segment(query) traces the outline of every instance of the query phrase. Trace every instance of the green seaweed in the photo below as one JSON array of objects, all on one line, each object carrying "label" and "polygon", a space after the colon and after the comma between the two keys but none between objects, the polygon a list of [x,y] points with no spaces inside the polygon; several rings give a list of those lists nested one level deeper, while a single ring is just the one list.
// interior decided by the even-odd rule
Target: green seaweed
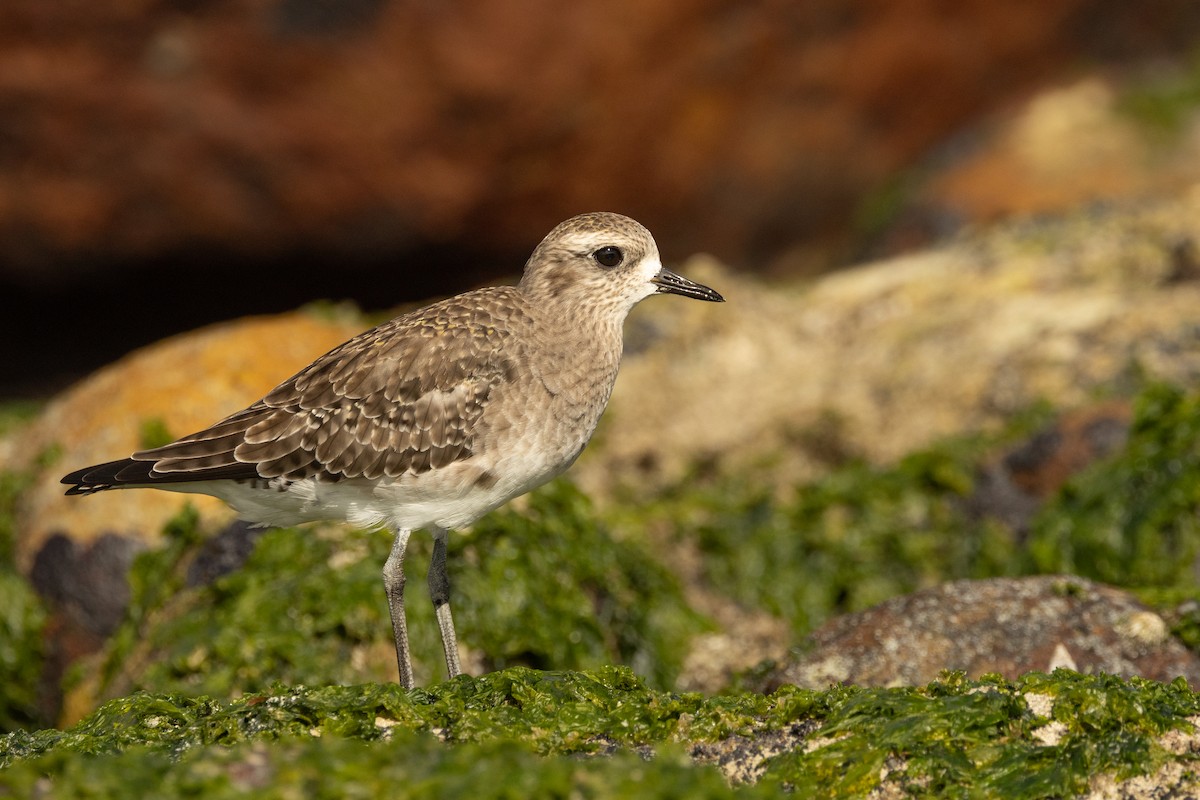
[{"label": "green seaweed", "polygon": [[1117,110],[1150,131],[1169,137],[1177,136],[1186,129],[1186,124],[1200,105],[1200,54],[1193,54],[1190,60],[1178,69],[1158,75],[1126,87],[1118,98],[1116,106]]},{"label": "green seaweed", "polygon": [[463,627],[469,640],[486,653],[491,668],[517,664],[556,669],[583,669],[614,662],[628,665],[659,687],[673,684],[692,636],[708,627],[704,619],[686,605],[679,580],[634,539],[616,537],[595,513],[589,500],[568,481],[561,479],[534,493],[525,509],[504,508],[486,518],[463,537],[454,561],[465,565],[454,578],[463,590],[455,594],[457,605],[471,621]]},{"label": "green seaweed", "polygon": [[[1188,759],[1165,751],[1157,739],[1170,730],[1191,730],[1186,718],[1200,711],[1200,700],[1182,680],[1169,684],[1059,671],[1008,681],[992,675],[976,681],[952,672],[923,687],[885,688],[834,687],[821,692],[785,687],[769,697],[751,694],[713,698],[654,690],[627,669],[610,667],[588,672],[543,672],[521,667],[406,692],[393,684],[309,688],[280,686],[232,702],[177,695],[138,694],[110,702],[68,731],[17,732],[0,738],[0,791],[24,797],[38,780],[40,796],[125,796],[138,786],[155,787],[155,797],[181,797],[203,792],[318,790],[330,796],[375,796],[389,789],[408,797],[480,790],[490,797],[560,796],[757,797],[789,790],[802,797],[861,798],[886,781],[921,797],[1051,798],[1079,794],[1094,775],[1145,775],[1168,761]],[[766,760],[760,784],[731,788],[709,767],[692,763],[684,756],[706,743],[755,740],[787,729],[796,733],[789,745]],[[1025,699],[1030,692],[1051,697],[1050,718],[1034,715]],[[1052,721],[1060,725],[1057,740],[1037,736]]]},{"label": "green seaweed", "polygon": [[1200,552],[1200,395],[1166,385],[1152,385],[1139,395],[1127,444],[1120,452],[1073,477],[1054,500],[1036,518],[1028,544],[1031,571],[1071,573],[1120,586],[1199,589],[1195,568]]},{"label": "green seaweed", "polygon": [[110,701],[72,729],[19,732],[0,738],[0,765],[63,749],[86,754],[111,753],[137,746],[174,754],[203,745],[279,740],[290,736],[334,735],[372,741],[390,737],[392,728],[437,732],[442,741],[456,743],[506,739],[520,741],[539,754],[602,753],[614,745],[633,746],[671,740],[686,715],[691,736],[714,738],[752,731],[772,703],[756,696],[707,702],[698,694],[672,694],[651,689],[627,667],[606,667],[590,672],[542,672],[521,666],[475,678],[465,676],[426,688],[407,691],[392,683],[306,688],[275,684],[264,691],[226,702],[184,694],[135,694]]},{"label": "green seaweed", "polygon": [[[121,695],[72,729],[13,733],[0,739],[0,792],[25,797],[36,780],[45,796],[115,796],[148,786],[164,797],[256,791],[312,795],[378,794],[400,785],[411,797],[483,792],[483,796],[751,796],[788,790],[800,796],[863,797],[886,781],[915,796],[1043,798],[1078,795],[1093,775],[1141,776],[1174,759],[1157,740],[1200,712],[1200,701],[1187,685],[1058,672],[1009,681],[949,674],[923,688],[783,688],[771,696],[735,692],[714,698],[669,692],[686,647],[705,622],[685,605],[678,583],[649,550],[619,535],[624,529],[665,523],[700,546],[710,585],[738,601],[787,617],[799,632],[834,614],[951,578],[1066,570],[1137,589],[1157,606],[1178,605],[1172,624],[1194,646],[1200,639],[1195,564],[1200,552],[1200,394],[1151,385],[1140,394],[1127,445],[1070,480],[1023,535],[972,511],[970,500],[982,468],[1013,432],[941,443],[886,467],[846,460],[822,478],[777,498],[748,479],[718,476],[689,484],[660,502],[610,513],[605,523],[570,483],[559,481],[451,538],[450,566],[459,634],[482,668],[502,670],[406,692],[391,684],[394,667],[380,575],[390,535],[319,526],[266,532],[245,567],[206,586],[187,586],[187,570],[205,540],[190,509],[170,524],[164,548],[141,555],[131,575],[134,601],[105,661],[106,692]],[[684,755],[697,745],[737,737],[751,743],[782,730],[809,741],[768,758],[760,785],[729,788],[713,769],[689,766]],[[410,626],[422,684],[440,674],[440,643],[422,580],[410,580]],[[14,653],[41,625],[36,601],[16,619],[9,637]],[[423,572],[430,558],[428,537],[413,538],[409,572]],[[1032,713],[1026,693],[1050,695],[1049,718]],[[11,510],[22,484],[0,481],[0,499]],[[35,676],[26,670],[11,681],[29,699]],[[1050,721],[1061,725],[1059,739],[1048,743],[1037,735]],[[20,580],[6,609],[22,608]]]},{"label": "green seaweed", "polygon": [[173,442],[177,438],[169,430],[164,419],[157,416],[142,419],[139,425],[139,449],[154,449]]},{"label": "green seaweed", "polygon": [[[729,787],[714,768],[695,768],[680,753],[663,753],[648,763],[634,753],[624,752],[602,759],[539,757],[517,742],[499,740],[447,748],[431,735],[404,732],[365,748],[361,742],[346,738],[294,739],[271,746],[245,744],[187,752],[178,762],[159,752],[132,750],[82,761],[54,753],[0,775],[0,792],[49,798],[128,797],[281,798],[368,798],[396,796],[415,800],[469,797],[484,800],[523,800],[527,798],[586,798],[600,800],[642,797],[716,800],[748,796]],[[55,775],[50,782],[42,774]]]},{"label": "green seaweed", "polygon": [[52,466],[61,455],[61,449],[56,446],[50,446],[38,453],[29,465],[24,468],[0,471],[0,570],[16,570],[17,508],[21,494],[32,485],[40,471]]},{"label": "green seaweed", "polygon": [[1162,592],[1156,588],[1143,588],[1137,592],[1139,599],[1151,607],[1161,609],[1168,624],[1172,635],[1193,651],[1200,652],[1200,603],[1196,598],[1197,593],[1195,589],[1186,589],[1182,591],[1171,589]]},{"label": "green seaweed", "polygon": [[8,731],[45,722],[39,706],[39,682],[44,654],[42,634],[46,619],[46,613],[40,599],[25,580],[13,571],[0,569],[0,731]]},{"label": "green seaweed", "polygon": [[[802,635],[835,614],[864,609],[889,598],[949,580],[1049,573],[1070,573],[1172,599],[1176,603],[1200,597],[1200,394],[1152,383],[1138,395],[1129,439],[1121,449],[1075,476],[1043,504],[1026,532],[974,510],[972,500],[979,477],[1008,443],[1045,417],[1040,410],[996,435],[952,439],[911,454],[894,465],[875,466],[854,460],[782,497],[745,478],[719,477],[707,486],[683,486],[657,510],[673,522],[677,538],[693,540],[704,555],[705,578],[716,592],[790,621],[796,633]],[[1181,614],[1177,629],[1187,635],[1189,621]]]},{"label": "green seaweed", "polygon": [[703,553],[706,578],[716,590],[744,604],[757,607],[789,620],[797,634],[806,632],[835,613],[860,610],[887,599],[955,577],[982,577],[1012,573],[1019,543],[1017,534],[994,520],[972,518],[966,505],[987,443],[964,438],[916,453],[892,467],[875,467],[856,460],[813,482],[799,487],[791,497],[780,500],[768,490],[734,483],[698,497],[690,491],[675,499],[680,506],[703,509],[703,517],[677,534],[693,538]]},{"label": "green seaweed", "polygon": [[38,465],[51,463],[57,456],[56,450],[52,448],[35,459],[35,467],[29,470],[0,472],[0,731],[7,731],[45,722],[39,704],[39,683],[44,655],[42,635],[47,616],[44,605],[27,581],[18,574],[15,562],[16,524],[16,506],[21,493],[32,483]]},{"label": "green seaweed", "polygon": [[[879,785],[883,767],[897,774],[893,780],[917,795],[935,797],[1053,798],[1079,794],[1094,775],[1111,774],[1119,778],[1147,774],[1171,758],[1156,739],[1171,730],[1192,728],[1186,717],[1200,709],[1200,700],[1182,680],[1167,684],[1058,670],[1052,676],[1033,672],[1012,683],[993,675],[971,682],[960,673],[949,673],[925,687],[881,688],[847,688],[841,701],[834,703],[818,735],[829,742],[808,751],[794,750],[772,759],[767,772],[769,783],[794,789],[799,796],[862,797]],[[1065,727],[1057,743],[1037,738],[1034,733],[1051,721],[1032,714],[1023,698],[1026,693],[1048,694],[1053,698],[1052,719]]]},{"label": "green seaweed", "polygon": [[0,401],[0,437],[8,436],[34,419],[44,406],[41,401],[31,400],[17,400],[10,399]]},{"label": "green seaweed", "polygon": [[138,555],[129,571],[130,599],[122,625],[112,635],[105,646],[105,656],[99,668],[101,685],[111,685],[121,670],[126,669],[135,649],[144,645],[148,630],[156,614],[169,604],[177,602],[185,586],[184,560],[203,540],[199,514],[189,502],[163,526],[162,547],[145,551]]}]

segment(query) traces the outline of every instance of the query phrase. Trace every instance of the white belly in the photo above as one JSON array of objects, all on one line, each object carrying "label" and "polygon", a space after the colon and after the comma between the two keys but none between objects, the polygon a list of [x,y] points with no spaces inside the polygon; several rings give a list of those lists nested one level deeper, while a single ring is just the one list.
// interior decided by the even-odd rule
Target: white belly
[{"label": "white belly", "polygon": [[514,446],[505,456],[486,459],[472,458],[432,471],[376,481],[355,479],[327,482],[313,478],[291,482],[276,480],[235,481],[227,480],[172,484],[159,487],[173,491],[213,495],[229,504],[243,520],[265,525],[283,527],[321,520],[347,521],[355,527],[417,530],[430,527],[453,529],[468,526],[487,513],[554,478],[568,468],[582,450],[583,442],[573,450]]}]

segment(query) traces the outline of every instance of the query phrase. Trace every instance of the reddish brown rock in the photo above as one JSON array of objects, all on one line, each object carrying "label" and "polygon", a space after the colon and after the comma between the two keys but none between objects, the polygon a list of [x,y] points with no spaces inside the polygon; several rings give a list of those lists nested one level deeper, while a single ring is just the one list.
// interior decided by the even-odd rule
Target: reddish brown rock
[{"label": "reddish brown rock", "polygon": [[788,683],[817,689],[841,682],[859,685],[921,685],[933,680],[942,669],[963,670],[971,677],[994,672],[1012,678],[1033,670],[1049,672],[1058,667],[1167,681],[1182,675],[1194,686],[1200,685],[1200,659],[1171,635],[1166,621],[1124,591],[1072,576],[1044,576],[1027,578],[958,581],[890,600],[866,611],[836,618],[815,632],[800,649],[766,680],[769,690]]},{"label": "reddish brown rock", "polygon": [[[1180,192],[1200,178],[1200,126],[1189,99],[1196,79],[1190,66],[1105,77],[1092,76],[1044,89],[1025,102],[974,125],[914,174],[871,246],[875,252],[887,253],[923,244],[963,224],[992,222],[1004,218],[1059,214],[1071,209]],[[1177,252],[1179,280],[1191,280],[1197,272],[1196,256],[1189,243],[1181,243]]]},{"label": "reddish brown rock", "polygon": [[314,248],[345,254],[402,251],[416,243],[457,240],[491,250],[520,248],[569,213],[604,207],[644,217],[673,252],[772,253],[841,225],[862,194],[961,123],[1019,95],[1084,55],[1100,59],[1191,44],[1200,16],[1190,5],[1154,0],[1136,5],[1102,0],[1002,3],[968,0],[948,6],[922,0],[745,4],[734,2],[575,4],[476,0],[448,5],[357,0],[338,3],[304,0],[90,4],[9,0],[0,13],[0,269],[38,281],[54,280],[108,263],[215,245],[251,255]]}]

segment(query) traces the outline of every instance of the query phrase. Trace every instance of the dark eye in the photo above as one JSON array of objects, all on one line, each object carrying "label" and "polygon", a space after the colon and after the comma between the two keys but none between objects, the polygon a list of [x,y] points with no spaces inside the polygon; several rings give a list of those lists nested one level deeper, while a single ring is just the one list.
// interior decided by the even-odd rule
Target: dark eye
[{"label": "dark eye", "polygon": [[592,254],[593,258],[601,265],[608,268],[615,267],[621,263],[623,259],[623,253],[618,247],[612,246],[606,246],[599,249]]}]

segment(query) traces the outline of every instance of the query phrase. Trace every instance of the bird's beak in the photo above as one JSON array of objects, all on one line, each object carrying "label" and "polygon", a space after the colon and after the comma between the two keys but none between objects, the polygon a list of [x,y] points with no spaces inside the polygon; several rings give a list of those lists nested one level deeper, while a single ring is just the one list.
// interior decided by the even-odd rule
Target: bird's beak
[{"label": "bird's beak", "polygon": [[724,298],[719,293],[708,287],[685,278],[664,268],[663,267],[651,281],[656,287],[656,293],[669,293],[711,302],[724,302]]}]

